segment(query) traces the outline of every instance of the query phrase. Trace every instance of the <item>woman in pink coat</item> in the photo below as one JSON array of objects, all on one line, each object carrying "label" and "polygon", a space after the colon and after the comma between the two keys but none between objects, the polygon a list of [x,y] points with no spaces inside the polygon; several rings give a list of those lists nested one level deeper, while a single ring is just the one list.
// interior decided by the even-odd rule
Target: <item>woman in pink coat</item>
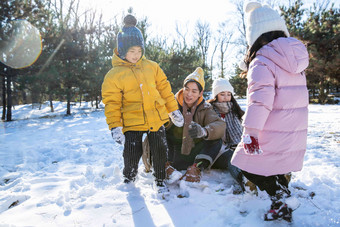
[{"label": "woman in pink coat", "polygon": [[308,91],[306,85],[306,79],[304,71],[309,63],[308,53],[305,45],[298,40],[290,37],[284,21],[277,12],[267,6],[263,6],[256,2],[249,2],[245,9],[248,14],[247,39],[249,49],[243,64],[247,76],[248,84],[247,97],[248,105],[243,121],[244,128],[242,141],[238,146],[232,158],[232,164],[240,168],[246,177],[260,188],[268,193],[272,201],[271,208],[265,216],[265,220],[284,219],[291,222],[292,208],[289,204],[290,191],[288,189],[288,182],[283,174],[301,170],[306,149],[308,114]]}]

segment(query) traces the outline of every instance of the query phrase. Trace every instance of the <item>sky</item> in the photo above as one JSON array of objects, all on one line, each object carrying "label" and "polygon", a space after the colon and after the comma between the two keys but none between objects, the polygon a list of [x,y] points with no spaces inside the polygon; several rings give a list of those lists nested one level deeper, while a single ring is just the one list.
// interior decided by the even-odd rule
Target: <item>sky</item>
[{"label": "sky", "polygon": [[[201,183],[190,183],[183,181],[168,183],[170,194],[167,200],[157,197],[153,174],[144,172],[144,165],[140,161],[136,183],[127,185],[123,184],[123,146],[113,141],[104,117],[104,105],[100,103],[100,109],[93,108],[90,102],[72,105],[72,116],[65,116],[67,103],[54,101],[54,110],[51,114],[48,102],[42,104],[41,109],[36,105],[16,105],[12,112],[14,121],[0,123],[0,226],[14,226],[57,227],[62,226],[149,227],[178,227],[187,226],[204,227],[208,226],[221,227],[237,226],[244,227],[331,227],[340,226],[340,114],[340,105],[327,105],[309,104],[309,124],[307,142],[307,150],[302,171],[294,172],[289,187],[294,202],[289,205],[300,205],[293,213],[293,224],[284,221],[264,222],[263,216],[270,206],[270,199],[265,192],[258,191],[258,195],[251,192],[234,194],[236,184],[228,171],[214,170],[204,171]],[[246,99],[238,99],[241,108],[246,109]]]},{"label": "sky", "polygon": [[[148,17],[150,24],[151,22],[150,30],[157,34],[162,34],[168,37],[174,35],[176,26],[177,23],[184,31],[187,26],[189,31],[193,30],[197,20],[210,23],[213,30],[217,30],[218,24],[228,19],[235,20],[235,15],[236,9],[231,0],[211,0],[203,2],[195,0],[173,0],[169,1],[157,0],[99,0],[95,1],[91,0],[81,0],[81,7],[95,9],[97,9],[97,12],[102,12],[107,21],[117,15],[120,16],[124,13],[126,14],[128,8],[132,7],[134,14],[137,18],[141,18]],[[259,1],[281,6],[280,2],[287,5],[294,0],[269,0],[267,1]],[[304,0],[304,6],[308,7],[317,0]],[[331,2],[335,2],[339,8],[340,3],[336,0],[328,0]],[[234,28],[238,24],[230,24],[230,27]],[[245,0],[245,2],[249,2],[249,0]]]},{"label": "sky", "polygon": [[[118,23],[122,21],[123,14],[127,14],[127,10],[131,7],[133,8],[133,14],[139,19],[147,17],[150,24],[148,31],[149,38],[166,37],[169,45],[174,40],[181,39],[175,30],[177,25],[178,29],[185,37],[187,44],[192,45],[193,40],[193,36],[195,32],[195,26],[198,20],[204,23],[209,22],[212,33],[218,34],[216,32],[220,23],[230,19],[231,21],[229,28],[237,32],[237,29],[234,14],[235,6],[227,0],[211,0],[208,2],[204,2],[189,0],[174,0],[170,1],[152,0],[127,0],[123,1],[109,0],[103,0],[93,1],[87,0],[90,2],[81,6],[84,7],[89,7],[103,13],[104,21],[112,20],[117,15]],[[235,51],[231,55],[233,60],[227,62],[228,66],[227,69],[233,72],[232,64],[237,62],[244,56],[236,56],[237,47],[230,47],[227,52]],[[212,36],[210,49],[208,52],[208,63],[212,52],[214,40]],[[218,53],[216,53],[213,61],[217,62]],[[214,74],[218,75],[216,69]]]},{"label": "sky", "polygon": [[[122,20],[122,15],[127,14],[127,10],[131,7],[133,8],[133,14],[139,19],[147,17],[150,24],[148,31],[149,38],[166,37],[169,42],[180,38],[176,32],[176,25],[182,34],[186,34],[186,42],[190,45],[193,41],[193,35],[195,31],[195,25],[198,20],[209,23],[212,33],[217,34],[218,25],[222,22],[229,20],[227,28],[234,32],[234,39],[239,37],[238,28],[238,23],[235,15],[236,11],[236,7],[231,0],[211,0],[207,1],[187,0],[173,0],[169,1],[157,0],[99,0],[95,1],[91,0],[81,0],[81,6],[85,9],[97,9],[97,12],[103,12],[104,21],[112,20],[116,15],[119,24]],[[239,52],[239,47],[231,44],[228,49],[227,70],[230,76],[234,71],[233,64],[238,64],[244,55]],[[272,5],[281,5],[280,2],[286,4],[294,0],[270,0],[262,1]],[[308,8],[317,0],[305,0],[304,6]],[[208,60],[212,54],[214,41],[212,37],[210,48],[208,52]],[[215,53],[214,58],[214,63],[218,62],[219,53]],[[219,70],[215,68],[213,72],[213,77],[217,74]],[[337,2],[338,7],[340,4],[335,0],[330,0],[330,2]],[[247,0],[244,2],[250,2]]]},{"label": "sky", "polygon": [[226,17],[233,7],[233,5],[226,0],[211,0],[208,2],[203,2],[188,0],[189,1],[181,0],[164,1],[160,0],[123,0],[118,1],[116,0],[100,0],[96,1],[89,1],[91,6],[103,12],[105,18],[109,18],[115,15],[122,15],[123,12],[126,13],[128,8],[132,7],[134,14],[137,18],[141,18],[148,17],[149,21],[151,24],[150,29],[156,33],[162,34],[167,36],[175,34],[176,23],[185,29],[187,24],[189,29],[193,27],[197,20],[207,21],[213,26],[217,27],[218,23],[224,21]]}]

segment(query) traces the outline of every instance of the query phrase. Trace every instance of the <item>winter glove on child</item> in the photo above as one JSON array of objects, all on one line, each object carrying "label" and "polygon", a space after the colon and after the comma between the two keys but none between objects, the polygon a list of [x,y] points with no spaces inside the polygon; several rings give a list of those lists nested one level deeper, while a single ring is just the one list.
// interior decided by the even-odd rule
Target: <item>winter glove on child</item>
[{"label": "winter glove on child", "polygon": [[244,134],[242,140],[244,149],[246,154],[257,155],[262,153],[262,151],[259,146],[258,139],[254,137],[249,135],[250,134]]},{"label": "winter glove on child", "polygon": [[125,141],[125,137],[123,133],[122,132],[122,127],[115,127],[111,129],[111,133],[112,137],[115,141],[116,142],[119,144],[124,145]]},{"label": "winter glove on child", "polygon": [[207,130],[203,127],[201,126],[197,123],[192,121],[189,126],[189,127],[188,131],[190,136],[193,138],[199,138],[206,137],[207,135]]},{"label": "winter glove on child", "polygon": [[169,112],[169,116],[171,120],[175,125],[175,126],[179,127],[183,127],[184,123],[184,119],[182,113],[178,110],[176,110],[174,111],[170,113]]}]

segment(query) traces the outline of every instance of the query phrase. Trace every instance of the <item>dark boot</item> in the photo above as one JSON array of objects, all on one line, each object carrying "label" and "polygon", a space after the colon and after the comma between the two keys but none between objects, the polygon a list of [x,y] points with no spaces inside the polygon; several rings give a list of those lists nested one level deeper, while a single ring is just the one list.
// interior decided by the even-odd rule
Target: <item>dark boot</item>
[{"label": "dark boot", "polygon": [[292,221],[292,209],[288,207],[289,206],[285,203],[281,201],[275,201],[277,202],[272,202],[272,204],[270,210],[265,214],[264,219],[266,221],[271,221],[280,219],[284,219],[285,221],[290,222]]},{"label": "dark boot", "polygon": [[163,180],[156,180],[156,184],[157,192],[158,196],[163,199],[167,199],[170,195],[170,192],[167,186]]},{"label": "dark boot", "polygon": [[125,177],[123,182],[126,184],[130,183],[131,182],[132,182],[130,179],[126,178]]},{"label": "dark boot", "polygon": [[281,186],[281,190],[277,190],[275,195],[271,197],[272,202],[270,210],[266,213],[264,217],[265,221],[270,221],[279,219],[283,219],[289,222],[291,222],[292,218],[292,211],[293,211],[286,203],[286,198],[287,200],[290,196],[290,191],[285,186]]}]

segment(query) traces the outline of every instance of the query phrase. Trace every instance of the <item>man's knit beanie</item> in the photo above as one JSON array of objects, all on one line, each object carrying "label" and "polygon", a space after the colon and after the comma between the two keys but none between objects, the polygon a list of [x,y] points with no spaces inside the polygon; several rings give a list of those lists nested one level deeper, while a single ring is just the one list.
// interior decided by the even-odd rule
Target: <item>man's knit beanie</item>
[{"label": "man's knit beanie", "polygon": [[205,86],[204,76],[204,72],[202,68],[201,67],[197,67],[194,72],[187,76],[184,81],[184,86],[189,82],[196,82],[200,84],[203,90],[204,90]]}]

